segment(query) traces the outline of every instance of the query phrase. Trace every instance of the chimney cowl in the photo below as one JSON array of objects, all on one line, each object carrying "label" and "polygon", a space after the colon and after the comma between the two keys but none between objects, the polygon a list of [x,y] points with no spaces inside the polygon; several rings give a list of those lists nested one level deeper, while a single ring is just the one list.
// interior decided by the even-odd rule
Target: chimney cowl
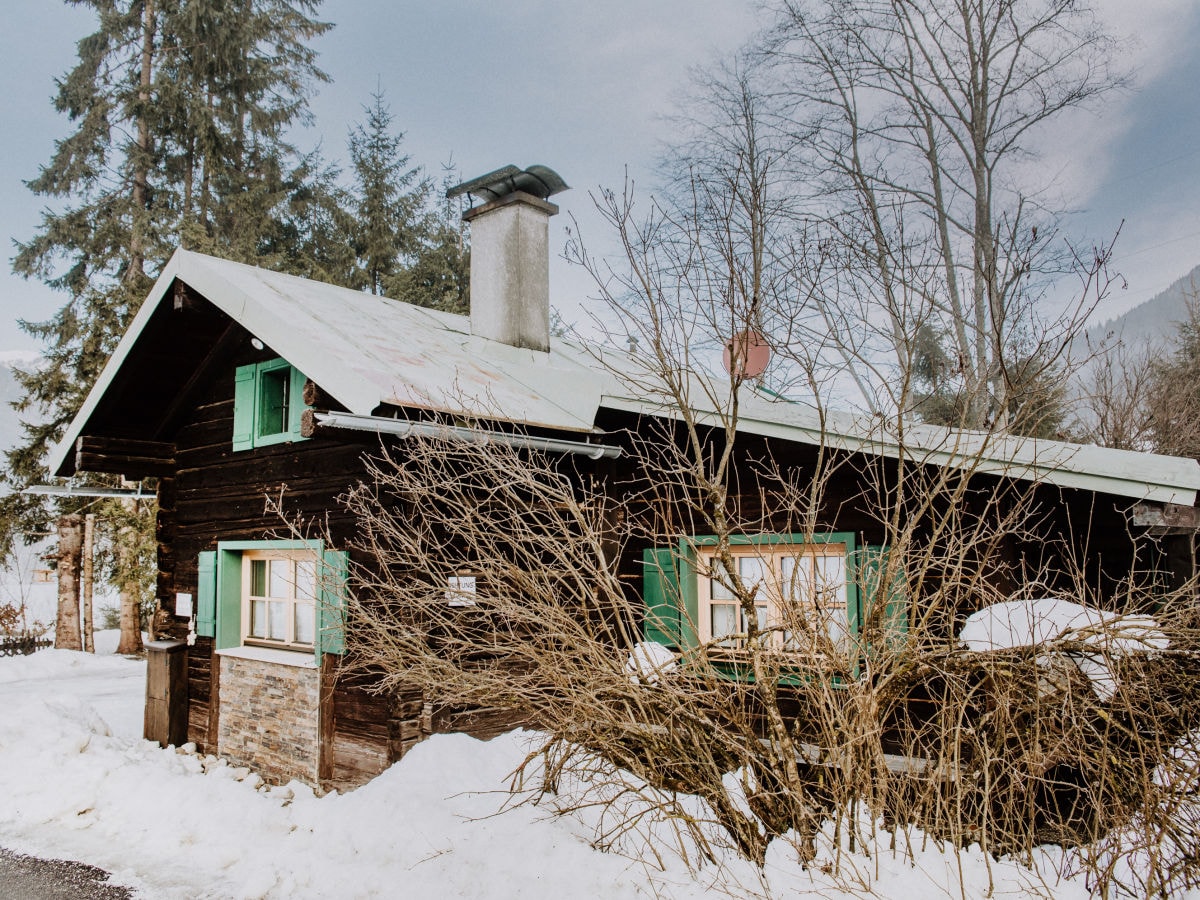
[{"label": "chimney cowl", "polygon": [[545,352],[549,351],[549,218],[560,210],[545,198],[567,187],[560,177],[545,167],[532,167],[524,173],[513,165],[462,184],[448,192],[448,197],[468,193],[486,201],[464,212],[463,219],[471,224],[470,333],[517,347]]}]

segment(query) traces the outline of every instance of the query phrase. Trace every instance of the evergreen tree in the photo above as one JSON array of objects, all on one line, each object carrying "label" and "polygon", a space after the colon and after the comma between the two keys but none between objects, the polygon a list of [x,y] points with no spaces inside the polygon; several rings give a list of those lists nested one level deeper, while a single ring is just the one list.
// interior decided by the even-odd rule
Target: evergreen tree
[{"label": "evergreen tree", "polygon": [[393,116],[380,90],[372,95],[372,103],[364,108],[367,119],[351,128],[348,146],[355,181],[354,192],[357,224],[352,239],[359,264],[354,286],[377,295],[388,293],[388,287],[414,257],[424,239],[427,228],[426,206],[431,186],[419,167],[410,167],[410,156],[402,151],[403,133],[392,130]]},{"label": "evergreen tree", "polygon": [[[20,323],[45,345],[43,363],[17,374],[25,395],[16,405],[25,420],[24,442],[8,451],[8,487],[16,489],[45,479],[44,454],[61,436],[152,284],[151,278],[178,245],[277,267],[304,248],[303,242],[288,242],[287,220],[301,191],[294,181],[307,171],[283,138],[288,126],[304,117],[304,104],[312,83],[325,79],[307,42],[332,27],[313,18],[321,0],[67,0],[96,14],[96,30],[78,42],[78,62],[58,83],[54,105],[73,126],[28,188],[50,202],[35,236],[18,246],[12,269],[21,276],[40,279],[67,295],[63,307],[47,321]],[[14,492],[0,504],[0,552],[8,549],[17,535],[44,532],[52,511],[44,504]]]},{"label": "evergreen tree", "polygon": [[436,212],[427,218],[427,228],[412,264],[392,280],[390,295],[421,306],[461,314],[469,313],[469,288],[470,258],[465,229],[462,222],[462,198],[445,198],[447,189],[461,180],[452,162],[444,167],[442,186],[443,201]]}]

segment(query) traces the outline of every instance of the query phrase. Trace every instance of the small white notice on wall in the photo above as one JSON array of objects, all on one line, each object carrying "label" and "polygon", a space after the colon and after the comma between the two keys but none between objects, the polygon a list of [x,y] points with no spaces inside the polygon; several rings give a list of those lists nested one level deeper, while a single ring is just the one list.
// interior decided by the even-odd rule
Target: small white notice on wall
[{"label": "small white notice on wall", "polygon": [[190,593],[176,593],[175,598],[175,615],[190,618],[193,613],[193,595]]}]

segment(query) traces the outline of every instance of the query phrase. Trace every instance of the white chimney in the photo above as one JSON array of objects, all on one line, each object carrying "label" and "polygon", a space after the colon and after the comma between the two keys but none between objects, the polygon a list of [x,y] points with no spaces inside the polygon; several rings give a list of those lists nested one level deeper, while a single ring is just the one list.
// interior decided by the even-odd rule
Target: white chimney
[{"label": "white chimney", "polygon": [[447,196],[469,193],[487,201],[467,211],[462,218],[471,224],[470,321],[471,333],[517,347],[547,352],[549,348],[549,218],[560,210],[545,198],[567,187],[553,171],[539,165],[524,171],[510,166],[451,189]]}]

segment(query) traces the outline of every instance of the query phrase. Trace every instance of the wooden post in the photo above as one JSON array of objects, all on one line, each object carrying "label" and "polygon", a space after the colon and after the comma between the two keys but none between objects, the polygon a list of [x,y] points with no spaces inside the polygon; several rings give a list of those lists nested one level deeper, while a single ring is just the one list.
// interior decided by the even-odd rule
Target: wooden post
[{"label": "wooden post", "polygon": [[81,650],[79,587],[79,577],[83,524],[83,517],[77,514],[63,515],[57,521],[58,539],[57,568],[58,578],[58,606],[55,636],[55,649]]},{"label": "wooden post", "polygon": [[85,652],[94,653],[93,568],[95,514],[89,513],[84,518],[82,557],[82,575],[81,579],[82,599],[82,628],[83,648]]}]

